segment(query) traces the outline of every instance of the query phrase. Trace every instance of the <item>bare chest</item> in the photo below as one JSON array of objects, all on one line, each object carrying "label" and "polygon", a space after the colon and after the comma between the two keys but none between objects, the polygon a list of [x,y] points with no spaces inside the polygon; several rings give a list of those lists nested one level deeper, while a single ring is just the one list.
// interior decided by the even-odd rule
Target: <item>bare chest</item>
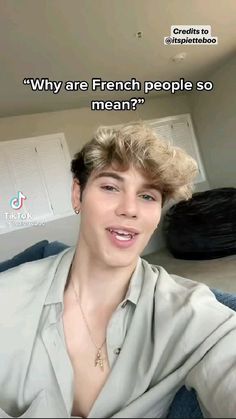
[{"label": "bare chest", "polygon": [[[65,337],[68,354],[72,364],[74,375],[74,400],[72,412],[72,416],[78,416],[87,417],[93,405],[106,381],[110,371],[106,346],[106,341],[98,354],[98,349],[104,341],[106,326],[102,320],[100,323],[98,318],[92,326],[96,329],[93,336],[93,342],[80,312],[76,307],[72,309],[64,312],[63,319]],[[91,326],[91,332],[94,330]]]}]

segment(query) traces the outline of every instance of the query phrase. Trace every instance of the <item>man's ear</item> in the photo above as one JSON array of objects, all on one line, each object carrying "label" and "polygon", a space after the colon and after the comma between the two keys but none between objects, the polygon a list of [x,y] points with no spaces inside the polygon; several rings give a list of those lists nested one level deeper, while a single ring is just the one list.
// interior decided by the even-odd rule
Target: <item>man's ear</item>
[{"label": "man's ear", "polygon": [[81,204],[80,199],[81,190],[79,180],[75,178],[73,178],[71,194],[71,200],[74,211],[75,209],[79,211],[80,209]]}]

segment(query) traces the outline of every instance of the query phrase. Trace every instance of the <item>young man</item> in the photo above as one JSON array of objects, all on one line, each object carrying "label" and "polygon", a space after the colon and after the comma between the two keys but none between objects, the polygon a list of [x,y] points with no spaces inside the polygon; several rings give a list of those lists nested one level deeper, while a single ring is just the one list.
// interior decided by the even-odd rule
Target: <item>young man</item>
[{"label": "young man", "polygon": [[159,140],[151,130],[138,123],[118,130],[99,130],[92,141],[85,145],[72,162],[73,183],[72,202],[76,214],[80,214],[80,230],[77,246],[50,258],[25,264],[0,274],[0,417],[68,417],[72,416],[98,418],[118,417],[123,418],[137,417],[150,418],[165,417],[176,392],[183,384],[196,389],[203,412],[206,417],[233,417],[236,411],[235,393],[236,389],[236,317],[235,312],[217,302],[207,286],[174,275],[170,276],[163,268],[149,264],[139,257],[159,223],[163,205],[170,198],[187,199],[191,196],[192,181],[197,172],[196,162],[182,150],[170,146]]}]

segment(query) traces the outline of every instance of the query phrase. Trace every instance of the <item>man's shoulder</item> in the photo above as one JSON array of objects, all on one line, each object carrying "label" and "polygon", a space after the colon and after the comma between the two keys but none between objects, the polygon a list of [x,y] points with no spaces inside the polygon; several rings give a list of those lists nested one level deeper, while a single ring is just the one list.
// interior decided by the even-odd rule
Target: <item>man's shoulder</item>
[{"label": "man's shoulder", "polygon": [[191,292],[197,288],[202,286],[206,287],[206,285],[195,281],[188,278],[177,275],[178,274],[169,273],[167,269],[160,265],[150,263],[142,258],[142,262],[144,269],[145,276],[156,282],[156,288],[165,291],[171,291],[173,292],[178,291],[181,289],[182,291],[186,290],[186,293]]},{"label": "man's shoulder", "polygon": [[44,259],[25,263],[0,274],[0,316],[1,317],[3,329],[10,320],[13,324],[24,324],[27,318],[29,322],[40,315],[42,308],[45,303],[47,297],[57,275],[58,270],[60,270],[60,262],[63,263],[62,259],[66,252],[70,253],[70,249],[66,249],[66,250],[57,255],[54,255]]},{"label": "man's shoulder", "polygon": [[151,282],[155,283],[154,292],[155,298],[159,300],[161,299],[171,304],[175,303],[175,305],[179,303],[181,307],[183,304],[191,306],[196,304],[200,304],[210,300],[214,303],[217,301],[214,294],[211,290],[206,284],[192,280],[189,278],[180,276],[176,274],[170,273],[163,267],[158,265],[152,264],[142,259],[144,268],[145,276],[148,281],[145,282]]},{"label": "man's shoulder", "polygon": [[[155,313],[153,320],[157,326],[163,323],[163,318],[166,326],[175,333],[179,333],[179,328],[189,334],[193,333],[197,336],[201,335],[205,336],[220,325],[232,318],[232,324],[235,329],[236,317],[235,311],[218,301],[214,293],[206,284],[194,281],[190,279],[174,274],[170,274],[161,266],[144,263],[146,274],[147,272],[146,289],[143,293],[145,305],[147,307]],[[153,283],[155,283],[155,287],[152,286],[152,292],[150,293],[147,302],[148,289],[150,289],[149,280]]]},{"label": "man's shoulder", "polygon": [[24,286],[27,284],[35,284],[39,285],[49,281],[53,274],[56,270],[59,263],[62,257],[68,250],[68,248],[58,254],[37,260],[29,262],[23,263],[17,266],[0,273],[0,290],[3,290],[5,288],[10,289],[16,287]]}]

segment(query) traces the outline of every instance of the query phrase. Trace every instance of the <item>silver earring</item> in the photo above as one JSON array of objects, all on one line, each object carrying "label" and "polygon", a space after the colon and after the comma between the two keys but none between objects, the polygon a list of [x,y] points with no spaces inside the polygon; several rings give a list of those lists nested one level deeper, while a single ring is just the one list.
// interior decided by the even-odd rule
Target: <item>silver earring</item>
[{"label": "silver earring", "polygon": [[78,215],[80,212],[81,211],[76,208],[74,208],[74,212]]}]

